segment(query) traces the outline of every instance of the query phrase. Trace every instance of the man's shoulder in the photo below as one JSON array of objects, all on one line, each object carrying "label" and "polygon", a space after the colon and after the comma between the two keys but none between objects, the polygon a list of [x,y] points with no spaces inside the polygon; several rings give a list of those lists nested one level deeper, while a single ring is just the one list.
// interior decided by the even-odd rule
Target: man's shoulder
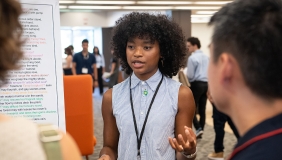
[{"label": "man's shoulder", "polygon": [[239,154],[234,157],[234,160],[245,159],[253,159],[255,160],[260,159],[264,160],[265,159],[278,160],[277,158],[278,156],[281,160],[282,154],[281,150],[282,138],[282,131],[281,133],[282,125],[281,123],[282,119],[282,114],[280,114],[276,116],[266,120],[262,122],[248,131],[244,136],[240,138],[237,145],[236,144],[236,148],[240,148],[240,147],[245,145],[254,140],[256,140],[238,153]]},{"label": "man's shoulder", "polygon": [[282,156],[281,148],[282,140],[282,134],[278,134],[278,135],[273,136],[259,141],[255,143],[238,153],[239,154],[232,159],[233,160],[249,159],[260,160],[264,160],[268,159],[275,160],[280,160]]},{"label": "man's shoulder", "polygon": [[82,52],[78,52],[74,54],[73,57],[77,57],[82,54]]}]

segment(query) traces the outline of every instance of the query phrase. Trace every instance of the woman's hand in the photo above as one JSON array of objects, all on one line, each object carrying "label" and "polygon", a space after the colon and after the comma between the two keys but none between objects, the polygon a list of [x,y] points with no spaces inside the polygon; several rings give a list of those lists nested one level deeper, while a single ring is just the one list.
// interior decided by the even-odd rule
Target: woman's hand
[{"label": "woman's hand", "polygon": [[185,143],[183,136],[180,133],[178,136],[178,140],[175,138],[169,138],[169,142],[172,148],[179,152],[183,152],[188,155],[196,152],[196,136],[192,129],[185,126],[186,127],[184,127],[187,140]]},{"label": "woman's hand", "polygon": [[109,155],[103,155],[97,160],[111,160],[111,159]]}]

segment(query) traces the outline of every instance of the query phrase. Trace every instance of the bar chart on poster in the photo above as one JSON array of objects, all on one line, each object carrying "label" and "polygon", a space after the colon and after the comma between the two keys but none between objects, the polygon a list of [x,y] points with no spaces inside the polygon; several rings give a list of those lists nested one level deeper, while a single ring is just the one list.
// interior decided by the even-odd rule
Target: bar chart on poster
[{"label": "bar chart on poster", "polygon": [[22,6],[23,12],[19,20],[23,28],[22,38],[26,41],[22,48],[24,55],[23,59],[18,64],[22,67],[18,70],[14,70],[10,72],[6,84],[0,88],[0,113],[1,113],[16,117],[24,117],[32,120],[38,123],[51,123],[56,125],[65,130],[64,98],[63,95],[63,84],[61,62],[60,43],[59,4],[58,0],[20,0]]}]

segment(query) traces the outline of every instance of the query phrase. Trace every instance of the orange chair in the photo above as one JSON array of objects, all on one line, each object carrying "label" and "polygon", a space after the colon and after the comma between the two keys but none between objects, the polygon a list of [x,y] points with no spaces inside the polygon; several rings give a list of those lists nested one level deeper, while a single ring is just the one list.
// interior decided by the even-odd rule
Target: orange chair
[{"label": "orange chair", "polygon": [[92,86],[92,77],[89,75],[81,75],[77,76],[64,76],[64,86],[65,106],[66,128],[67,132],[73,137],[77,144],[79,148],[82,155],[88,160],[88,155],[92,155],[94,151],[94,147],[96,144],[96,139],[93,133],[94,129],[93,118],[93,109]]}]

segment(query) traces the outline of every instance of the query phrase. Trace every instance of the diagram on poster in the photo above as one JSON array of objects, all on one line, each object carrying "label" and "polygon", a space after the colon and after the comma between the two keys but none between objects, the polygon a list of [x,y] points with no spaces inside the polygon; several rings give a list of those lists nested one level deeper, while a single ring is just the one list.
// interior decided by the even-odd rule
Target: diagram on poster
[{"label": "diagram on poster", "polygon": [[59,4],[57,0],[40,1],[28,0],[20,0],[24,12],[19,19],[23,28],[23,39],[25,39],[25,43],[22,49],[24,53],[24,57],[20,62],[21,69],[9,72],[8,83],[1,88],[0,89],[0,112],[11,116],[20,117],[25,117],[33,120],[38,123],[51,123],[56,125],[65,131],[65,123],[64,104],[62,75],[60,46],[59,11]]}]

